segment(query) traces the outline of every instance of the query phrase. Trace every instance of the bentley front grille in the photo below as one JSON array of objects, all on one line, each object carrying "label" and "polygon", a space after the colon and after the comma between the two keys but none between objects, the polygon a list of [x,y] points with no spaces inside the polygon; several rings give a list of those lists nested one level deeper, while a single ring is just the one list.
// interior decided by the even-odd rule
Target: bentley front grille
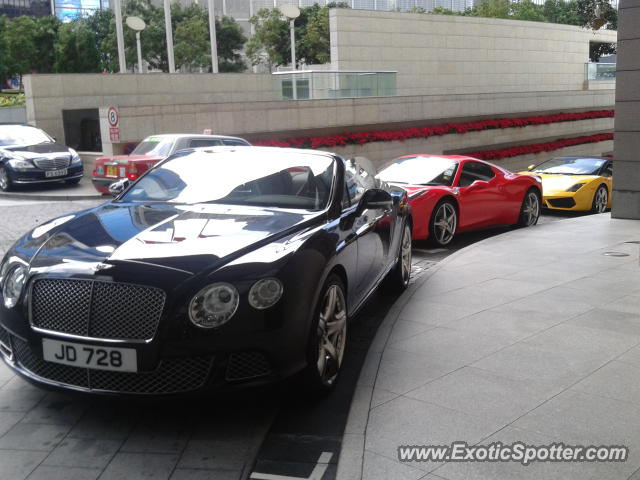
[{"label": "bentley front grille", "polygon": [[101,339],[130,340],[151,340],[155,335],[165,303],[165,293],[160,289],[137,285],[89,280],[46,278],[36,280],[32,286],[30,302],[32,325],[45,330]]},{"label": "bentley front grille", "polygon": [[236,380],[244,380],[268,375],[272,372],[269,361],[262,353],[255,351],[247,351],[249,352],[232,353],[229,357],[226,373],[226,379],[231,381]]},{"label": "bentley front grille", "polygon": [[36,166],[41,169],[48,170],[56,170],[66,168],[70,165],[70,158],[66,157],[62,157],[58,158],[47,158],[35,159],[33,160]]},{"label": "bentley front grille", "polygon": [[168,394],[189,392],[202,388],[208,379],[213,357],[207,356],[163,359],[155,370],[148,372],[119,372],[87,369],[44,361],[36,356],[27,343],[13,336],[16,362],[23,368],[40,379],[47,380],[66,386],[72,386],[95,391],[129,394]]}]

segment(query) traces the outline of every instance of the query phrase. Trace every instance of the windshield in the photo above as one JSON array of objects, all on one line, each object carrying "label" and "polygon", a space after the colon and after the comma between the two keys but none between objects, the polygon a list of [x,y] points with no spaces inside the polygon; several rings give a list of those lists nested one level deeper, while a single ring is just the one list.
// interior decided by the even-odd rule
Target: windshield
[{"label": "windshield", "polygon": [[164,157],[168,157],[175,142],[175,138],[171,137],[165,137],[157,136],[155,137],[148,137],[141,142],[132,152],[131,155],[143,155]]},{"label": "windshield", "polygon": [[47,143],[52,143],[55,141],[41,130],[37,128],[25,125],[0,125],[0,146],[33,145]]},{"label": "windshield", "polygon": [[377,176],[381,180],[392,183],[412,184],[421,185],[438,185],[451,186],[455,177],[458,164],[454,160],[438,157],[415,156],[417,157],[408,157],[399,159],[381,171]]},{"label": "windshield", "polygon": [[163,202],[188,204],[201,203],[218,203],[234,205],[245,205],[314,210],[324,209],[328,204],[334,172],[334,159],[328,156],[282,153],[275,152],[252,152],[248,154],[225,151],[219,152],[197,152],[189,151],[177,154],[139,180],[120,200],[127,202]]},{"label": "windshield", "polygon": [[536,173],[555,174],[580,175],[596,175],[607,160],[606,159],[594,158],[558,157],[543,163],[535,167],[532,171]]}]

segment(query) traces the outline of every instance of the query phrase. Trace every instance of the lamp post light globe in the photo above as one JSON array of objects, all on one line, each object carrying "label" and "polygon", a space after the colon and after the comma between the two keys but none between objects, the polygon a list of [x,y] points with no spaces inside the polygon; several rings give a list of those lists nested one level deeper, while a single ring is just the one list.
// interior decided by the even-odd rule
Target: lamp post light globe
[{"label": "lamp post light globe", "polygon": [[138,62],[138,69],[139,73],[143,73],[143,65],[142,60],[141,45],[140,32],[146,28],[146,24],[142,18],[135,16],[128,16],[125,21],[128,27],[135,31],[136,39],[137,52]]}]

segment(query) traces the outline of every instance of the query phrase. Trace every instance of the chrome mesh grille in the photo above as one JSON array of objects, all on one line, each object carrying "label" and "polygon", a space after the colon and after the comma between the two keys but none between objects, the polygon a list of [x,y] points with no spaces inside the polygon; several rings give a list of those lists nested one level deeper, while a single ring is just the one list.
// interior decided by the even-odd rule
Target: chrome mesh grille
[{"label": "chrome mesh grille", "polygon": [[47,362],[37,357],[26,343],[13,336],[16,359],[21,366],[33,374],[43,379],[92,390],[119,393],[148,394],[166,394],[186,392],[196,390],[203,387],[208,378],[212,361],[211,357],[206,356],[187,358],[176,358],[163,360],[155,371],[147,372],[115,372],[99,370],[93,370]]},{"label": "chrome mesh grille", "polygon": [[12,339],[14,347],[14,354],[17,361],[27,370],[42,378],[69,385],[88,388],[88,373],[87,369],[47,362],[35,356],[27,343],[14,336]]},{"label": "chrome mesh grille", "polygon": [[165,304],[165,293],[160,289],[129,284],[75,279],[39,279],[34,282],[31,297],[31,320],[33,325],[39,328],[59,332],[104,339],[137,340],[148,340],[154,337]]},{"label": "chrome mesh grille", "polygon": [[66,168],[70,165],[70,158],[66,157],[61,157],[59,158],[47,158],[35,159],[33,160],[36,166],[41,169],[48,170],[54,170]]},{"label": "chrome mesh grille", "polygon": [[5,347],[10,348],[9,338],[9,334],[8,333],[4,328],[0,326],[0,344],[3,344]]},{"label": "chrome mesh grille", "polygon": [[226,376],[226,380],[241,380],[265,376],[271,373],[271,369],[269,361],[262,353],[255,351],[249,351],[231,354],[227,365]]}]

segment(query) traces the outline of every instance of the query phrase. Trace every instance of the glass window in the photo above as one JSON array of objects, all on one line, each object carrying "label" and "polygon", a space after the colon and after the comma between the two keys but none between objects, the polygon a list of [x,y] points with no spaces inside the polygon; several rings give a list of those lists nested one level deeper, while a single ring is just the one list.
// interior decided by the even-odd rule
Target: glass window
[{"label": "glass window", "polygon": [[456,174],[458,163],[448,158],[421,156],[407,157],[398,159],[389,165],[383,168],[377,177],[382,180],[390,183],[403,184],[426,185],[438,185],[451,186]]},{"label": "glass window", "polygon": [[224,139],[223,141],[224,145],[233,146],[249,146],[247,142],[241,140],[235,139]]},{"label": "glass window", "polygon": [[365,157],[357,157],[345,161],[345,179],[349,200],[351,205],[357,204],[365,191],[377,187],[377,182],[375,176],[374,170],[370,162]]},{"label": "glass window", "polygon": [[37,128],[25,125],[0,125],[0,146],[10,146],[43,144],[48,143],[52,143],[55,141],[41,130]]},{"label": "glass window", "polygon": [[174,137],[158,136],[152,136],[145,139],[133,150],[132,155],[143,155],[165,157],[170,154],[176,139]]},{"label": "glass window", "polygon": [[222,144],[221,140],[215,139],[191,139],[189,142],[189,148],[197,148],[202,147],[217,146],[222,145]]},{"label": "glass window", "polygon": [[333,157],[310,154],[285,154],[277,151],[269,152],[246,149],[247,155],[227,151],[217,152],[187,151],[179,153],[140,179],[125,195],[122,200],[126,202],[162,202],[192,204],[197,203],[213,203],[313,210],[323,209],[328,205],[333,179],[335,162]]},{"label": "glass window", "polygon": [[612,162],[608,162],[606,166],[604,168],[601,174],[604,177],[612,177],[613,169],[613,164]]},{"label": "glass window", "polygon": [[543,163],[535,167],[532,171],[536,173],[574,175],[595,175],[600,170],[607,160],[602,158],[562,157],[557,157]]},{"label": "glass window", "polygon": [[471,185],[475,180],[490,181],[495,176],[495,172],[488,165],[478,162],[468,161],[464,163],[460,176],[459,183],[459,187],[465,187]]}]

